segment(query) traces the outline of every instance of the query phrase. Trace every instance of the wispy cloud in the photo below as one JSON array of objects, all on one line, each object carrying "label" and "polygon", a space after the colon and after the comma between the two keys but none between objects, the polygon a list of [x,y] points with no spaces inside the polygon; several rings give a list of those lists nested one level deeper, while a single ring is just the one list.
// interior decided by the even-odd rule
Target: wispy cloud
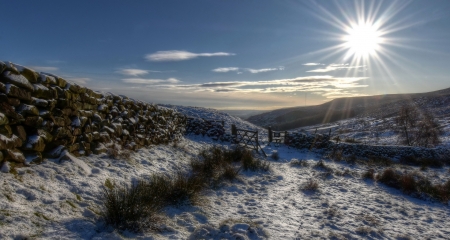
[{"label": "wispy cloud", "polygon": [[36,70],[34,71],[47,72],[58,71],[59,69],[58,67],[46,66],[30,66],[30,68]]},{"label": "wispy cloud", "polygon": [[257,73],[266,72],[273,71],[284,70],[284,67],[279,67],[277,68],[272,68],[256,69],[249,69],[251,68],[245,69],[251,73]]},{"label": "wispy cloud", "polygon": [[217,68],[212,70],[213,72],[217,72],[221,73],[233,71],[239,71],[239,68],[237,67],[225,67],[221,68]]},{"label": "wispy cloud", "polygon": [[121,69],[117,71],[119,73],[123,75],[130,76],[139,76],[148,74],[149,72],[148,70],[138,69],[129,68],[127,69]]},{"label": "wispy cloud", "polygon": [[70,77],[66,77],[67,80],[70,81],[80,84],[84,85],[88,83],[87,82],[91,81],[91,79],[89,78],[84,78]]},{"label": "wispy cloud", "polygon": [[122,81],[126,83],[139,84],[153,85],[156,84],[176,84],[180,82],[182,82],[181,81],[175,78],[161,79],[154,79],[136,78],[128,78],[126,79],[122,79]]},{"label": "wispy cloud", "polygon": [[320,63],[306,63],[302,65],[309,66],[311,66],[324,65]]},{"label": "wispy cloud", "polygon": [[224,67],[218,68],[211,70],[214,72],[223,73],[227,72],[231,72],[233,71],[238,73],[236,74],[242,74],[244,70],[245,71],[252,73],[257,73],[273,71],[279,71],[284,70],[284,67],[280,66],[282,67],[274,68],[269,68],[257,69],[247,68],[229,67]]},{"label": "wispy cloud", "polygon": [[318,73],[329,72],[338,70],[349,69],[363,68],[365,66],[352,66],[347,63],[348,64],[331,64],[324,68],[322,68],[306,71],[309,72],[314,72]]},{"label": "wispy cloud", "polygon": [[149,61],[180,61],[192,59],[200,57],[205,57],[224,56],[232,56],[236,54],[232,53],[223,52],[207,53],[194,53],[186,51],[175,50],[171,50],[169,51],[157,51],[156,53],[148,54],[144,57]]}]

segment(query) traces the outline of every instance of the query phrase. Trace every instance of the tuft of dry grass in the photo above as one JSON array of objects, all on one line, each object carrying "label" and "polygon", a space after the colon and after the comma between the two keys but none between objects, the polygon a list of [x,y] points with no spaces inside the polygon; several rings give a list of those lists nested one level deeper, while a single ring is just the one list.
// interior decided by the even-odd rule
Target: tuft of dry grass
[{"label": "tuft of dry grass", "polygon": [[276,150],[275,152],[272,152],[271,157],[273,160],[278,161],[280,159],[279,154]]},{"label": "tuft of dry grass", "polygon": [[375,180],[375,170],[371,168],[372,169],[369,169],[363,173],[362,177],[365,179],[368,179]]},{"label": "tuft of dry grass", "polygon": [[319,189],[319,185],[318,181],[312,178],[310,179],[305,183],[301,186],[301,190],[310,191],[317,191]]},{"label": "tuft of dry grass", "polygon": [[294,167],[308,167],[309,165],[308,161],[303,159],[299,160],[297,159],[293,159],[292,161],[291,159],[290,165]]},{"label": "tuft of dry grass", "polygon": [[377,175],[377,180],[382,183],[389,186],[398,188],[399,184],[399,176],[395,171],[395,170],[391,168],[386,168],[382,173]]}]

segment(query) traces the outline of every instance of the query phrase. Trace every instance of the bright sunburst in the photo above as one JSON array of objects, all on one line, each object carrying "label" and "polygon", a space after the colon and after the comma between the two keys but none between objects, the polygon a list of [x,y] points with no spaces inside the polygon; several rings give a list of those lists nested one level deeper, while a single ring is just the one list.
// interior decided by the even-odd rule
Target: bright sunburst
[{"label": "bright sunburst", "polygon": [[352,24],[346,31],[348,35],[343,38],[345,45],[348,49],[347,56],[353,55],[358,58],[367,57],[375,54],[379,49],[382,42],[381,34],[376,26],[368,22],[361,22],[357,24]]}]

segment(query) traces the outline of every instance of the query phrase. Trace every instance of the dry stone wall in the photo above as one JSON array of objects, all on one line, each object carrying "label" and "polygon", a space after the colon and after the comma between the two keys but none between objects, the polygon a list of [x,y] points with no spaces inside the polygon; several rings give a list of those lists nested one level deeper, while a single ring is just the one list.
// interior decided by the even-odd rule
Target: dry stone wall
[{"label": "dry stone wall", "polygon": [[342,142],[336,143],[335,141],[331,141],[328,135],[317,134],[317,135],[304,132],[292,132],[288,134],[286,143],[290,146],[301,149],[303,148],[309,149],[316,152],[320,152],[325,154],[333,152],[340,151],[345,156],[355,156],[363,158],[378,157],[383,157],[395,160],[399,160],[406,157],[410,157],[432,159],[449,159],[450,155],[450,150],[446,147],[427,148],[404,146],[395,146],[391,145],[387,146],[381,145],[371,145],[355,144]]},{"label": "dry stone wall", "polygon": [[225,141],[231,141],[231,135],[226,132],[224,125],[224,121],[213,120],[209,120],[200,118],[192,117],[188,117],[186,127],[186,134],[188,135],[190,134],[206,136],[211,138],[216,141],[218,140]]},{"label": "dry stone wall", "polygon": [[134,100],[125,96],[108,93],[101,93],[68,81],[55,75],[36,71],[13,63],[0,61],[0,165],[7,161],[17,164],[26,165],[32,163],[39,163],[45,158],[59,158],[65,150],[76,156],[104,153],[116,143],[126,148],[132,150],[151,144],[167,143],[178,139],[184,134],[186,123],[186,117],[175,110]]}]

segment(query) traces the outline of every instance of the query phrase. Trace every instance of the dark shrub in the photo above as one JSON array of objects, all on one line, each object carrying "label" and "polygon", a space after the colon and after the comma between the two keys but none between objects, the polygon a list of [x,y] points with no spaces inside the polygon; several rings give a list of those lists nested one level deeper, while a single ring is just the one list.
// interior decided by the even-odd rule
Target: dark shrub
[{"label": "dark shrub", "polygon": [[247,171],[248,170],[253,171],[257,171],[261,170],[264,171],[268,171],[270,167],[270,165],[269,163],[253,157],[252,153],[250,151],[246,151],[242,157],[241,162],[242,160],[242,166],[243,170]]},{"label": "dark shrub", "polygon": [[417,184],[413,174],[409,173],[410,174],[405,174],[399,177],[400,186],[403,192],[407,193],[411,193],[416,191]]},{"label": "dark shrub", "polygon": [[310,178],[312,179],[310,179],[305,183],[301,186],[301,190],[311,191],[315,191],[318,190],[319,186],[319,184],[317,180]]},{"label": "dark shrub", "polygon": [[380,182],[392,187],[396,188],[400,188],[399,184],[399,180],[400,176],[391,168],[386,168],[381,175],[378,175],[377,180]]},{"label": "dark shrub", "polygon": [[103,188],[104,201],[103,201],[104,209],[102,213],[105,222],[110,225],[121,230],[125,230],[125,229],[136,232],[148,229],[157,229],[156,224],[158,221],[157,213],[159,209],[159,202],[152,202],[152,198],[148,199],[145,189],[147,183],[140,181],[135,186],[126,186],[110,188]]},{"label": "dark shrub", "polygon": [[276,161],[278,161],[280,157],[279,158],[279,153],[278,152],[274,152],[271,154],[271,158]]},{"label": "dark shrub", "polygon": [[367,171],[363,173],[362,177],[365,179],[369,179],[374,180],[375,178],[375,170],[373,169],[368,169]]},{"label": "dark shrub", "polygon": [[222,177],[227,180],[231,181],[237,178],[241,169],[239,168],[237,168],[231,165],[226,165],[223,170]]},{"label": "dark shrub", "polygon": [[303,159],[299,160],[297,159],[293,159],[292,161],[291,159],[290,165],[296,167],[308,167],[309,165],[308,161]]},{"label": "dark shrub", "polygon": [[171,185],[169,190],[166,196],[166,201],[172,205],[178,205],[184,203],[188,201],[193,204],[198,204],[199,194],[204,187],[204,179],[195,175],[191,175],[179,171],[171,177]]}]

